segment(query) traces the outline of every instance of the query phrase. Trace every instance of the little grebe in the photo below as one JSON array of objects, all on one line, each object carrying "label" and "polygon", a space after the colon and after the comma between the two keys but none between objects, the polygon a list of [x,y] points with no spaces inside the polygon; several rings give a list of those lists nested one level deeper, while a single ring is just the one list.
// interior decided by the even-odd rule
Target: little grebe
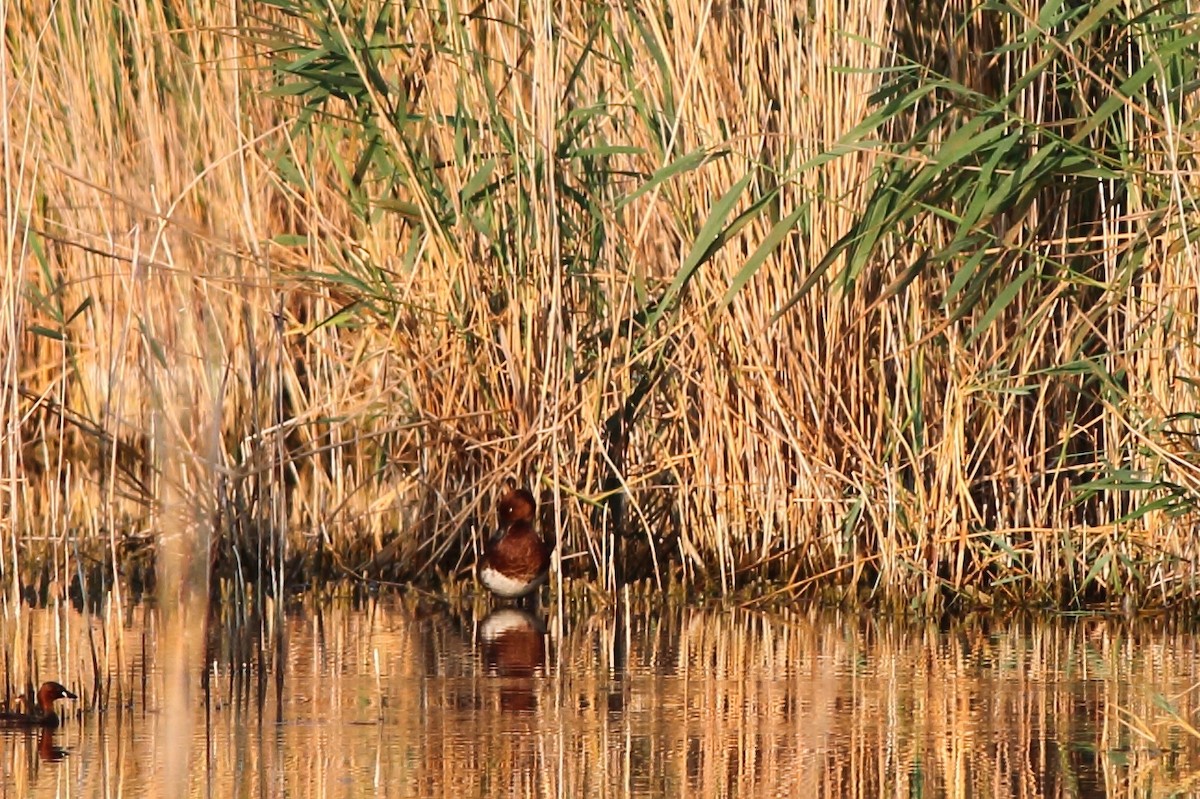
[{"label": "little grebe", "polygon": [[[10,711],[0,712],[0,726],[29,726],[56,727],[61,722],[54,708],[54,702],[60,698],[77,699],[76,695],[72,693],[59,683],[50,681],[43,683],[38,690],[32,707],[26,712],[16,712]],[[27,697],[20,697],[26,707],[30,705]]]},{"label": "little grebe", "polygon": [[546,579],[550,563],[551,549],[537,532],[534,526],[536,503],[532,494],[527,490],[510,488],[501,497],[498,504],[499,530],[487,543],[480,563],[479,577],[484,586],[499,597],[509,599],[521,598],[534,592]]}]

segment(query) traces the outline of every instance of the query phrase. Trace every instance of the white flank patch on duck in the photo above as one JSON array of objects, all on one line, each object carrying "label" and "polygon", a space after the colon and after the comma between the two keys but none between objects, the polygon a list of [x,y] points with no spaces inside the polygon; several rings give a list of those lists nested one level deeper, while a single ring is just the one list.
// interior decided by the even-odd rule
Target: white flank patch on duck
[{"label": "white flank patch on duck", "polygon": [[545,574],[532,581],[516,579],[507,576],[490,566],[485,566],[480,571],[479,577],[484,586],[499,597],[510,599],[519,598],[531,593],[545,581]]}]

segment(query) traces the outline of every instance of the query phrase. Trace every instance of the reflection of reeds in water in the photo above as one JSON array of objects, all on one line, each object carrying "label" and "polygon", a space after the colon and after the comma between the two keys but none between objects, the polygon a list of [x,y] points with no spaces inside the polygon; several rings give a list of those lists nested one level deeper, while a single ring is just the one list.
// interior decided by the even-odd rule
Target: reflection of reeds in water
[{"label": "reflection of reeds in water", "polygon": [[[739,611],[666,611],[634,606],[574,621],[563,638],[535,647],[541,633],[521,625],[505,650],[470,619],[427,613],[417,604],[354,606],[293,605],[284,617],[286,636],[278,636],[266,611],[262,630],[219,649],[207,722],[195,695],[190,729],[167,717],[174,685],[163,662],[102,675],[102,684],[147,685],[131,709],[72,716],[56,738],[68,755],[57,765],[40,760],[37,735],[3,746],[3,772],[39,785],[51,766],[82,795],[116,795],[118,786],[162,795],[185,780],[216,795],[325,796],[688,796],[705,797],[921,795],[1000,796],[1160,795],[1190,790],[1200,757],[1195,741],[1162,727],[1158,693],[1171,697],[1181,718],[1191,719],[1198,705],[1187,690],[1200,674],[1195,637],[1186,632],[1102,619],[988,623],[968,619],[942,631],[937,626],[882,622],[865,616],[796,612],[772,616]],[[4,641],[26,640],[42,675],[57,667],[88,685],[82,617],[74,611],[50,609],[6,616]],[[127,652],[170,652],[155,613],[138,609],[102,632],[125,637]],[[190,759],[182,776],[163,773],[167,747],[186,748],[209,755]],[[1121,721],[1141,718],[1160,745],[1175,746],[1162,755]],[[257,689],[266,670],[268,686],[279,668],[286,674],[283,694]],[[270,655],[247,657],[262,646]]]},{"label": "reflection of reeds in water", "polygon": [[[129,702],[140,688],[146,651],[137,637],[130,639],[129,629],[147,629],[146,618],[151,612],[147,606],[135,607],[122,616],[111,602],[99,614],[82,614],[66,602],[55,600],[44,607],[36,609],[6,603],[0,612],[3,682],[0,686],[0,702],[11,709],[15,698],[48,680],[62,682],[80,697],[58,711],[68,721],[81,712]],[[132,656],[124,652],[127,645],[133,645]]]}]

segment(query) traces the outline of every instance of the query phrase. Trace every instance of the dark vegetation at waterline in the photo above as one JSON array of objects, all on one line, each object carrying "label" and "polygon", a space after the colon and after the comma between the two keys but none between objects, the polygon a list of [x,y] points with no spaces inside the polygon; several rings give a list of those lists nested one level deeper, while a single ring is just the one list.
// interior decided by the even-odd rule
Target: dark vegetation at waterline
[{"label": "dark vegetation at waterline", "polygon": [[510,479],[539,495],[542,531],[559,541],[562,573],[608,591],[634,580],[695,593],[885,601],[930,610],[988,604],[1172,606],[1195,596],[1200,277],[1193,235],[1199,28],[1184,3],[865,3],[836,13],[794,4],[619,5],[451,10],[401,3],[270,0],[232,9],[71,5],[46,18],[15,8],[6,21],[5,219],[9,233],[0,327],[4,359],[0,461],[5,577],[41,596],[54,579],[88,590],[124,577],[145,589],[156,552],[184,548],[189,568],[230,585],[311,586],[326,580],[428,585],[465,579],[495,522],[494,501]]}]

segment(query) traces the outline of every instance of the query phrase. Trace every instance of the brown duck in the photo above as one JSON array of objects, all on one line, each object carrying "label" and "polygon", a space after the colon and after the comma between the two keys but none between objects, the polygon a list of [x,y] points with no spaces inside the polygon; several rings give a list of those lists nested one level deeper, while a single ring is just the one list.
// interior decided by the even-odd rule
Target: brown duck
[{"label": "brown duck", "polygon": [[536,502],[529,490],[510,488],[501,497],[497,505],[500,528],[487,543],[479,567],[479,580],[496,596],[507,599],[517,599],[531,594],[546,580],[552,550],[534,528]]}]

